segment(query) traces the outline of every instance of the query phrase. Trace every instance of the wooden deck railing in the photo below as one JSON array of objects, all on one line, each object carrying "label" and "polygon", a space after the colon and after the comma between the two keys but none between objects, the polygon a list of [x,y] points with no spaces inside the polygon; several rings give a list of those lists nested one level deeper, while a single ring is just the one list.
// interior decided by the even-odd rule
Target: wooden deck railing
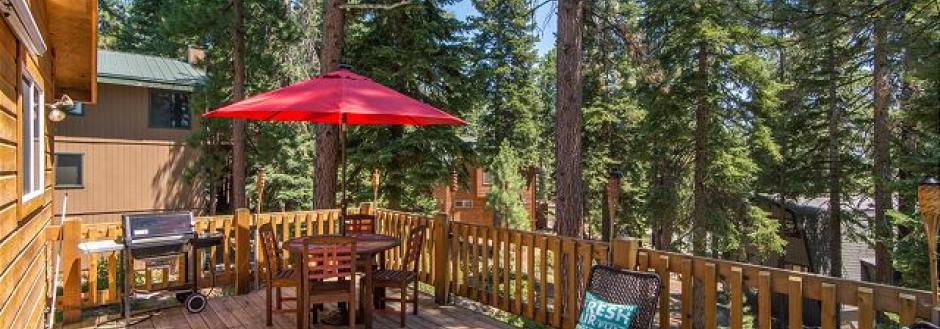
[{"label": "wooden deck railing", "polygon": [[[377,232],[403,238],[416,225],[426,225],[429,230],[419,266],[420,281],[434,286],[436,302],[445,304],[451,296],[459,296],[515,315],[533,322],[559,328],[573,328],[579,312],[580,301],[592,264],[606,264],[642,271],[654,271],[661,276],[664,285],[657,318],[659,323],[679,323],[682,329],[692,329],[693,303],[702,303],[706,328],[717,328],[719,307],[727,308],[729,328],[743,329],[745,315],[752,315],[757,328],[770,329],[772,295],[776,293],[786,296],[789,311],[786,319],[790,329],[801,328],[804,298],[820,302],[822,329],[834,329],[839,305],[858,306],[858,329],[872,329],[876,312],[896,313],[904,326],[918,319],[931,319],[930,292],[839,279],[799,272],[641,248],[638,239],[616,240],[610,243],[453,222],[443,215],[429,216],[383,209],[373,209],[368,203],[348,211],[372,213],[377,216]],[[232,216],[201,217],[197,219],[197,231],[224,233],[227,243],[206,253],[201,282],[211,284],[210,276],[214,276],[216,284],[233,284],[237,293],[247,292],[253,274],[249,265],[253,255],[260,255],[251,241],[252,229],[271,222],[281,242],[294,237],[337,233],[339,210],[324,210],[252,215],[243,209]],[[64,273],[65,292],[83,291],[80,297],[62,296],[64,310],[118,303],[119,278],[122,272],[116,252],[62,260],[84,262],[86,271]],[[136,285],[156,288],[176,282],[179,269],[156,267],[134,267]],[[65,237],[79,235],[82,241],[122,236],[120,224],[63,225]],[[400,267],[402,251],[400,247],[385,253],[386,266]],[[693,284],[697,281],[705,287],[702,301],[693,300]],[[757,299],[756,308],[745,308],[745,295]],[[670,295],[669,291],[678,294],[678,308]],[[678,309],[678,319],[674,319],[670,309]]]}]

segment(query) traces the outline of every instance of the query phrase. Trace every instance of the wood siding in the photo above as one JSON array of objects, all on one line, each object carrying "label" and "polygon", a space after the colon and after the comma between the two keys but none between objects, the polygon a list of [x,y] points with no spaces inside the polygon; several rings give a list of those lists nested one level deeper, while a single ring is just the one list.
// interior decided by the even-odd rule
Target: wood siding
[{"label": "wood siding", "polygon": [[[52,59],[51,51],[40,57],[30,55],[5,23],[0,23],[0,183],[0,264],[0,323],[9,328],[37,328],[42,326],[43,314],[50,283],[52,279],[49,257],[50,250],[44,232],[51,219],[52,190],[53,176],[52,169],[50,123],[46,122],[45,192],[24,202],[21,184],[23,167],[20,155],[22,116],[21,77],[25,70],[44,91],[46,104],[51,103],[56,91],[52,74]],[[32,0],[29,5],[44,37],[48,35],[45,25],[47,21],[45,2],[38,0]]]},{"label": "wood siding", "polygon": [[68,215],[81,217],[87,223],[119,221],[121,213],[168,210],[202,209],[203,201],[198,184],[187,182],[183,177],[185,170],[196,156],[196,152],[186,145],[186,138],[197,129],[198,122],[194,122],[192,129],[174,129],[152,128],[148,126],[149,88],[101,84],[97,106],[86,106],[84,116],[71,116],[56,127],[56,152],[83,154],[83,188],[56,189],[56,200],[61,200],[65,193],[69,194]]}]

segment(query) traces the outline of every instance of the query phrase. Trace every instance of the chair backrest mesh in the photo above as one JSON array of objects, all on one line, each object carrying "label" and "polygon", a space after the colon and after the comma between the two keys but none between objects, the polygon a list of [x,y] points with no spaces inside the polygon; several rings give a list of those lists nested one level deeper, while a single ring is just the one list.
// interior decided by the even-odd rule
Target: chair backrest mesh
[{"label": "chair backrest mesh", "polygon": [[661,287],[660,278],[655,273],[630,271],[603,265],[595,265],[592,269],[587,290],[606,302],[625,305],[638,305],[637,316],[631,324],[631,329],[649,329],[656,311]]}]

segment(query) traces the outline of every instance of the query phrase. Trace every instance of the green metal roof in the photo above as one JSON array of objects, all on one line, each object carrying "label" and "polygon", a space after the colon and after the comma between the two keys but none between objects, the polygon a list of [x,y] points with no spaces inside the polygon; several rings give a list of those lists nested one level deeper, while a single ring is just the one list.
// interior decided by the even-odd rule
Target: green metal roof
[{"label": "green metal roof", "polygon": [[202,84],[206,77],[203,71],[184,61],[168,58],[108,50],[98,49],[97,74],[97,82],[102,83],[184,91],[192,91],[196,85]]}]

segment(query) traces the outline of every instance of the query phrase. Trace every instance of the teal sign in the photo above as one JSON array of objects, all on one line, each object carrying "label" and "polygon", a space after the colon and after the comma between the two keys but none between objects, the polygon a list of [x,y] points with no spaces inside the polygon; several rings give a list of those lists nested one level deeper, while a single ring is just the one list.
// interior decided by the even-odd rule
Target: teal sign
[{"label": "teal sign", "polygon": [[602,300],[590,292],[586,292],[583,305],[576,329],[628,329],[636,315],[638,307],[635,305],[626,305],[610,303]]}]

